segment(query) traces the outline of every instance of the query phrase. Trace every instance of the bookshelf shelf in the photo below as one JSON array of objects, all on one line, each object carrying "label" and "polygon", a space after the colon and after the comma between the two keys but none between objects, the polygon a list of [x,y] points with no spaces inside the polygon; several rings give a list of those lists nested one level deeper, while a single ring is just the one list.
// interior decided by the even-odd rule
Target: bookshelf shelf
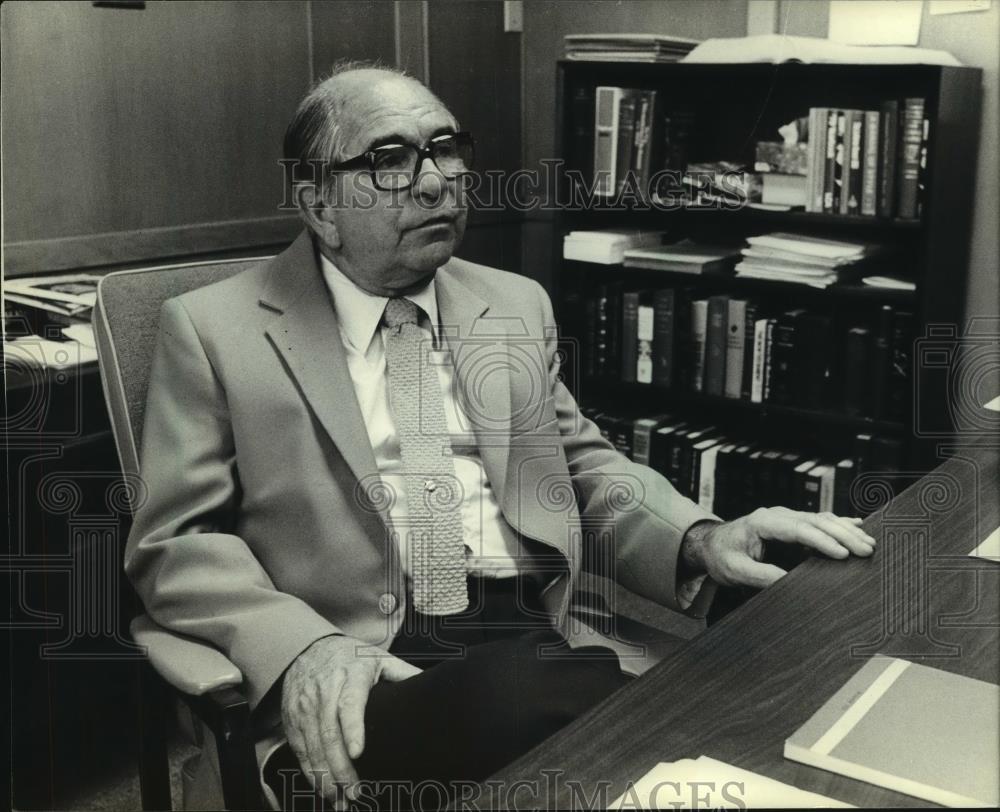
[{"label": "bookshelf shelf", "polygon": [[[936,465],[938,444],[946,439],[938,429],[932,437],[914,424],[914,415],[937,427],[951,425],[948,392],[917,380],[921,339],[930,340],[929,325],[955,325],[954,335],[961,336],[967,277],[975,168],[982,89],[980,69],[923,65],[747,64],[651,64],[560,62],[557,70],[556,144],[567,169],[593,169],[595,96],[597,86],[656,91],[656,111],[677,112],[690,128],[687,164],[726,161],[753,167],[756,142],[781,140],[777,129],[790,121],[807,117],[811,108],[879,111],[883,102],[898,102],[901,122],[904,100],[923,99],[925,166],[920,169],[920,217],[915,219],[743,208],[678,207],[611,210],[605,206],[560,209],[553,221],[554,300],[565,337],[576,343],[580,404],[610,414],[674,412],[714,420],[727,435],[764,438],[783,447],[812,443],[835,462],[862,433],[888,438],[900,448],[898,467]],[[674,288],[679,302],[716,297],[767,302],[780,312],[798,308],[829,321],[837,346],[829,351],[829,407],[821,410],[691,392],[684,372],[672,388],[621,381],[613,367],[609,378],[586,361],[595,328],[587,307],[597,291],[615,286],[623,293]],[[747,237],[778,231],[850,242],[886,244],[895,261],[867,260],[863,274],[897,274],[915,283],[912,291],[865,286],[857,275],[824,289],[782,281],[649,270],[562,260],[562,239],[569,231],[610,228],[663,230],[670,239],[740,246]],[[847,376],[859,359],[867,362],[856,332],[867,326],[874,347],[886,334],[886,312],[906,318],[907,331],[891,328],[892,343],[901,336],[902,356],[892,344],[885,378],[872,378],[871,387],[892,387],[891,406],[883,399],[869,412],[881,418],[857,417],[844,406],[860,378]],[[792,380],[793,393],[782,402],[827,403]],[[636,122],[645,97],[636,94]]]},{"label": "bookshelf shelf", "polygon": [[597,393],[587,400],[596,404],[612,406],[621,399],[641,404],[651,413],[673,407],[694,408],[715,414],[728,413],[764,420],[771,419],[800,421],[819,426],[832,426],[856,432],[874,432],[897,435],[905,432],[905,424],[897,421],[881,420],[834,411],[823,411],[769,403],[758,403],[741,399],[668,389],[651,385],[613,382],[613,388],[605,381],[593,379],[582,382],[582,391]]}]

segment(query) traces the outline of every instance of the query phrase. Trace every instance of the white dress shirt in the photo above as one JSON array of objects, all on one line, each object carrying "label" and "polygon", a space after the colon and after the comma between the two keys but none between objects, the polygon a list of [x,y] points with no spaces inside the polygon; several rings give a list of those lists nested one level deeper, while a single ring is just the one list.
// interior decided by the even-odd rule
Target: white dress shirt
[{"label": "white dress shirt", "polygon": [[[400,445],[388,393],[382,319],[388,298],[371,294],[358,287],[326,257],[321,255],[323,275],[332,297],[348,367],[381,479],[397,496],[389,512],[394,526],[405,527],[408,514]],[[436,368],[443,396],[446,422],[455,447],[461,449],[453,455],[455,473],[465,493],[461,507],[464,540],[467,550],[468,571],[492,577],[511,576],[527,568],[531,556],[503,515],[481,461],[468,420],[454,396],[454,368],[446,354]],[[436,347],[441,349],[435,283],[433,279],[422,289],[406,296],[428,315]],[[406,536],[399,533],[400,558],[404,569],[409,574]],[[426,326],[421,319],[420,328],[426,332]]]}]

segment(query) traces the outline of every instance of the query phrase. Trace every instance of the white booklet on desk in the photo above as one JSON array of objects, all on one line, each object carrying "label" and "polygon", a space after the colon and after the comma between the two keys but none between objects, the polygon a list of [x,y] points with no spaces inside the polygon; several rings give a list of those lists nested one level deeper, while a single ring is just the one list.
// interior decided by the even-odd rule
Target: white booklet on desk
[{"label": "white booklet on desk", "polygon": [[645,809],[678,809],[851,808],[851,805],[815,793],[809,792],[759,774],[702,755],[697,759],[686,759],[658,764],[636,782],[629,784],[625,792],[609,805],[610,809],[630,810]]},{"label": "white booklet on desk", "polygon": [[1000,721],[1000,688],[996,685],[938,669],[880,655],[870,659],[785,742],[784,757],[945,806],[962,807],[996,807],[1000,801]]}]

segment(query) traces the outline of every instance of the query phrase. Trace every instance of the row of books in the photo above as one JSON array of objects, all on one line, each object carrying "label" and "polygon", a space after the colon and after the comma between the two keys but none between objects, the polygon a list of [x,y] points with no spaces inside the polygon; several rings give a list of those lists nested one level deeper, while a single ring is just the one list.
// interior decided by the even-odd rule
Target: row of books
[{"label": "row of books", "polygon": [[695,124],[694,114],[687,111],[668,111],[664,109],[661,95],[655,90],[598,86],[592,100],[587,88],[579,88],[574,99],[580,116],[593,103],[593,133],[587,132],[588,123],[579,123],[575,138],[580,153],[586,152],[592,142],[592,156],[578,155],[578,166],[593,165],[595,195],[612,196],[623,190],[630,172],[641,189],[647,189],[653,175],[661,169],[684,170],[687,166],[687,152]]},{"label": "row of books", "polygon": [[803,182],[805,211],[886,218],[919,219],[922,212],[926,175],[929,123],[923,98],[884,101],[879,110],[811,108],[809,112],[809,136],[805,176]]},{"label": "row of books", "polygon": [[654,385],[662,388],[819,411],[844,410],[853,416],[904,422],[912,399],[912,355],[915,321],[913,313],[884,304],[869,321],[853,319],[846,325],[829,316],[799,308],[777,312],[768,301],[717,295],[702,297],[691,287],[627,290],[621,281],[599,284],[588,297],[570,295],[570,304],[584,315],[576,330],[583,336],[581,367],[586,377],[597,380]]},{"label": "row of books", "polygon": [[819,455],[734,437],[720,427],[674,414],[623,417],[591,406],[581,411],[597,425],[603,436],[632,461],[649,466],[666,477],[677,490],[722,518],[731,519],[748,513],[761,506],[784,506],[793,509],[818,512],[828,511],[847,516],[859,515],[850,498],[850,490],[855,478],[862,473],[900,470],[902,447],[898,439],[864,433],[855,436],[851,453],[838,460],[825,459]]}]

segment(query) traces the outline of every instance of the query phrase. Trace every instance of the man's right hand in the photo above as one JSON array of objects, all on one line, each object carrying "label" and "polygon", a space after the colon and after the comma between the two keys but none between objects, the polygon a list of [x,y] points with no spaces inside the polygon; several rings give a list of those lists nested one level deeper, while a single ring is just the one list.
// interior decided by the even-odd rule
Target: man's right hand
[{"label": "man's right hand", "polygon": [[359,780],[352,761],[360,756],[365,746],[364,714],[370,690],[381,677],[391,681],[401,681],[417,674],[422,670],[377,648],[351,637],[336,635],[317,640],[298,656],[285,673],[282,691],[282,715],[284,731],[304,773],[317,789],[332,800],[336,800],[338,786],[352,798],[351,787]]}]

